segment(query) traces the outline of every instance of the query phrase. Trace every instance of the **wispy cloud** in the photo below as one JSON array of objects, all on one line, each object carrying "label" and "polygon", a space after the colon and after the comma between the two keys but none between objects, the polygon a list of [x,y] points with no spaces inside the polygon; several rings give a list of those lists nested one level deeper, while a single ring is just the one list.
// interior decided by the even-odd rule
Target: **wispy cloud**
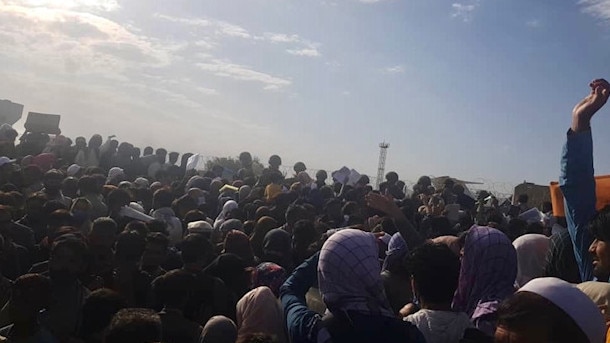
[{"label": "wispy cloud", "polygon": [[308,47],[310,48],[296,49],[290,49],[286,50],[286,52],[292,55],[300,56],[313,57],[317,57],[321,56],[320,52],[314,47]]},{"label": "wispy cloud", "polygon": [[239,38],[249,39],[254,37],[245,28],[225,21],[213,19],[197,18],[191,18],[177,17],[160,14],[155,14],[154,17],[160,19],[167,21],[201,28],[218,36],[234,37]]},{"label": "wispy cloud", "polygon": [[594,17],[603,21],[610,21],[610,0],[581,0],[577,3],[582,6],[583,12],[593,16]]},{"label": "wispy cloud", "polygon": [[265,90],[277,90],[289,86],[292,82],[287,79],[278,77],[262,72],[257,71],[243,65],[235,64],[225,60],[218,59],[214,59],[203,63],[197,63],[196,66],[202,70],[211,73],[216,76],[230,78],[235,80],[259,82],[263,84]]},{"label": "wispy cloud", "polygon": [[404,66],[402,65],[397,65],[388,67],[382,69],[382,72],[386,74],[401,74],[405,73],[406,70]]},{"label": "wispy cloud", "polygon": [[264,33],[264,38],[269,41],[273,43],[296,43],[301,41],[301,39],[298,35],[294,34],[288,35],[290,34],[278,33],[273,33],[268,32]]},{"label": "wispy cloud", "polygon": [[459,19],[465,22],[468,22],[472,20],[473,14],[475,10],[479,5],[478,1],[470,3],[452,3],[452,10],[451,17]]},{"label": "wispy cloud", "polygon": [[542,26],[542,22],[538,19],[534,19],[527,21],[525,25],[530,28],[539,28]]}]

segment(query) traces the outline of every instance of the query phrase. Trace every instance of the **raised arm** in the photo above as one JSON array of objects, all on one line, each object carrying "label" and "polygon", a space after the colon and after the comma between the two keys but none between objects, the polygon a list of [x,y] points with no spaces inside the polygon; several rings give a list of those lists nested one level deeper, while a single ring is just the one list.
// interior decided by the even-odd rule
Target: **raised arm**
[{"label": "raised arm", "polygon": [[576,105],[573,110],[571,127],[567,134],[567,140],[562,150],[560,184],[565,200],[565,210],[569,233],[573,243],[575,256],[579,269],[582,281],[593,280],[593,269],[591,257],[588,251],[592,238],[588,228],[589,222],[596,212],[595,204],[596,204],[595,184],[593,164],[593,150],[590,123],[592,117],[607,101],[610,94],[610,84],[605,80],[599,79],[590,83],[591,93]]}]

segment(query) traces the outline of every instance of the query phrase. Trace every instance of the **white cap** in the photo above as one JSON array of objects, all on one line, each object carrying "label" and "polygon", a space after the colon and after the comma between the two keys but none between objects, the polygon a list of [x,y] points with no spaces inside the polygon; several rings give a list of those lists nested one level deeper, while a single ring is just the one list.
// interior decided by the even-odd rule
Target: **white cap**
[{"label": "white cap", "polygon": [[188,223],[187,225],[187,229],[189,233],[200,233],[204,234],[207,233],[212,233],[213,229],[212,225],[205,221],[201,220],[200,221],[196,221]]},{"label": "white cap", "polygon": [[571,317],[588,338],[590,343],[595,343],[604,342],[606,334],[606,327],[604,318],[600,310],[591,299],[574,285],[557,278],[547,277],[534,279],[518,290],[518,292],[527,291],[541,296],[550,301]]},{"label": "white cap", "polygon": [[0,166],[2,166],[6,164],[13,163],[17,160],[11,159],[7,158],[9,157],[3,156],[1,157],[0,158]]},{"label": "white cap", "polygon": [[146,178],[140,177],[139,177],[134,180],[134,184],[138,187],[136,188],[148,188],[149,186],[149,182]]},{"label": "white cap", "polygon": [[82,167],[76,164],[71,164],[67,169],[67,175],[69,176],[73,176],[77,174],[82,168]]}]

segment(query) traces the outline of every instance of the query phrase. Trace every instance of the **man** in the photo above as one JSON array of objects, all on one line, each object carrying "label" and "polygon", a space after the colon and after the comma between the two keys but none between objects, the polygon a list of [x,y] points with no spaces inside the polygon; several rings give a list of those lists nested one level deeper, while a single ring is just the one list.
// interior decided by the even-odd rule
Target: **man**
[{"label": "man", "polygon": [[212,316],[220,314],[235,318],[235,304],[230,297],[226,287],[223,281],[215,277],[205,274],[203,270],[214,258],[213,247],[209,241],[199,234],[189,234],[185,238],[181,245],[182,258],[183,262],[183,270],[191,273],[195,278],[194,290],[191,300],[187,305],[184,312],[185,317],[198,323],[206,323]]},{"label": "man", "polygon": [[169,241],[167,237],[161,233],[157,232],[147,234],[146,245],[142,259],[142,269],[150,275],[154,279],[166,273],[166,272],[161,266],[166,260],[168,255]]},{"label": "man", "polygon": [[58,201],[68,208],[71,206],[72,199],[63,195],[61,191],[62,182],[64,178],[63,174],[59,171],[54,169],[45,173],[43,180],[44,187],[41,192],[41,193],[45,195],[48,201]]},{"label": "man", "polygon": [[121,309],[113,318],[107,331],[104,342],[109,343],[123,343],[127,342],[134,343],[153,343],[162,341],[162,331],[161,320],[158,314],[152,310],[135,308]]},{"label": "man", "polygon": [[49,261],[49,274],[51,281],[51,302],[47,310],[42,317],[42,322],[61,342],[76,334],[76,332],[80,318],[81,309],[85,299],[90,293],[79,281],[78,276],[84,272],[86,267],[86,263],[87,247],[84,242],[72,234],[66,234],[56,239],[53,245]]},{"label": "man", "polygon": [[591,93],[576,105],[573,110],[571,126],[567,133],[567,140],[563,148],[561,164],[560,186],[565,199],[566,208],[565,210],[568,228],[574,248],[574,253],[579,269],[582,281],[592,280],[594,276],[601,281],[607,281],[610,274],[610,243],[610,223],[610,207],[605,208],[596,214],[596,206],[595,184],[593,164],[593,151],[590,121],[594,114],[604,106],[610,95],[610,85],[606,80],[598,79],[590,83]]},{"label": "man", "polygon": [[156,158],[154,160],[148,167],[147,173],[150,178],[154,180],[156,177],[157,172],[163,168],[161,167],[165,164],[167,155],[167,150],[162,148],[156,150],[155,154]]}]

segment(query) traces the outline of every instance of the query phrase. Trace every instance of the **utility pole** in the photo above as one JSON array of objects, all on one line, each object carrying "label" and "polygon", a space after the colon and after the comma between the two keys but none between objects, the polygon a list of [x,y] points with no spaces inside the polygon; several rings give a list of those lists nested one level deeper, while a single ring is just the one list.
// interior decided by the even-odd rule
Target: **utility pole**
[{"label": "utility pole", "polygon": [[378,190],[380,184],[383,180],[385,175],[385,165],[387,153],[387,149],[390,147],[389,143],[383,142],[379,144],[380,150],[378,168],[376,187]]}]

